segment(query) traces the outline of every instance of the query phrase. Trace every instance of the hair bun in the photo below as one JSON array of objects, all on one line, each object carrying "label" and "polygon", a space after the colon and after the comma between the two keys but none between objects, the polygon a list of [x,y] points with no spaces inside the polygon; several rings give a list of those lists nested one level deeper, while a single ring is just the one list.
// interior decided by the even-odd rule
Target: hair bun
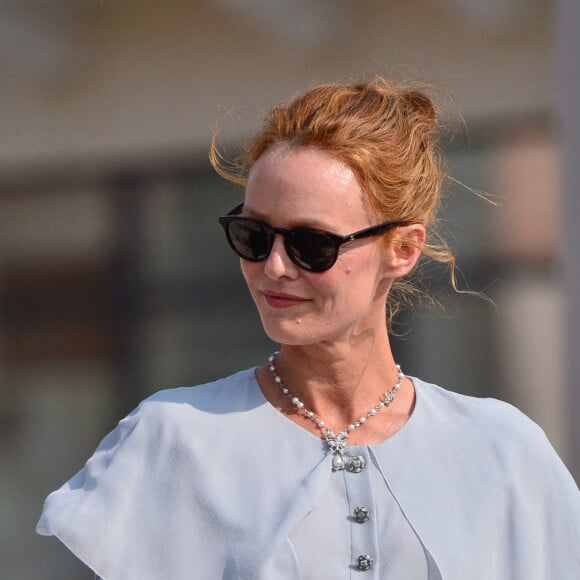
[{"label": "hair bun", "polygon": [[433,131],[437,125],[437,111],[430,97],[424,92],[417,90],[405,90],[400,93],[400,97],[403,105],[413,117],[423,123],[426,129],[426,133]]}]

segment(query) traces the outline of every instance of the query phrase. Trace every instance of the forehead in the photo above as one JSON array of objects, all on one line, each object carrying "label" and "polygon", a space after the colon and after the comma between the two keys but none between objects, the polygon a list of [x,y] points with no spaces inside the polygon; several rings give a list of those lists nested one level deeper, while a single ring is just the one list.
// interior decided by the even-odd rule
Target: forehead
[{"label": "forehead", "polygon": [[270,171],[278,167],[283,166],[288,169],[295,165],[299,166],[309,174],[313,172],[328,178],[347,179],[354,177],[352,170],[344,163],[329,153],[320,149],[314,147],[300,146],[294,146],[287,144],[280,144],[269,149],[255,162],[251,170],[251,174],[257,171],[264,172]]},{"label": "forehead", "polygon": [[260,157],[250,170],[246,191],[245,210],[261,217],[275,219],[279,226],[301,222],[316,223],[334,227],[344,225],[345,232],[350,227],[364,227],[373,223],[364,195],[357,179],[352,170],[346,165],[325,152],[313,148],[280,146],[268,151]]}]

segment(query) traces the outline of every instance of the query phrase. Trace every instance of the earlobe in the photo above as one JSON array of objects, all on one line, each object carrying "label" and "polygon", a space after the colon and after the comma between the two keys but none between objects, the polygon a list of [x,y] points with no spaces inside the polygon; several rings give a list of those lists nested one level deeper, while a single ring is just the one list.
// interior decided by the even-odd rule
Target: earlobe
[{"label": "earlobe", "polygon": [[415,266],[422,252],[426,238],[426,231],[424,226],[420,224],[410,224],[412,225],[400,227],[394,235],[387,248],[386,259],[390,276],[397,278],[403,277],[410,273]]}]

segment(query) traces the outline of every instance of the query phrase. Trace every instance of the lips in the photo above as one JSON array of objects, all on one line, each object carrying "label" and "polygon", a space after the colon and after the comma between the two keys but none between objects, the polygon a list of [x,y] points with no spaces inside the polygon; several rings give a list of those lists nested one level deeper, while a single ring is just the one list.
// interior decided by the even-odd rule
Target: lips
[{"label": "lips", "polygon": [[286,308],[299,305],[309,301],[309,300],[302,297],[290,294],[267,291],[263,291],[262,293],[265,298],[268,305],[274,308]]}]

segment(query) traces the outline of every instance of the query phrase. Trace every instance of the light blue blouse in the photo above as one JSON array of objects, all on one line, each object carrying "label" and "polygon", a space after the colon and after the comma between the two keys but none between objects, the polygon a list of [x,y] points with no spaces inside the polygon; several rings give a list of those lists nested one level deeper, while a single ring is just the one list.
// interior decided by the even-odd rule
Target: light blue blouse
[{"label": "light blue blouse", "polygon": [[[104,580],[320,579],[475,580],[578,580],[580,576],[580,492],[538,426],[512,407],[496,400],[465,397],[413,378],[417,400],[411,419],[394,436],[378,445],[350,447],[347,455],[361,457],[366,467],[357,472],[331,470],[331,458],[324,443],[283,416],[265,401],[251,368],[226,379],[196,387],[162,391],[146,400],[108,435],[82,470],[47,498],[37,532],[58,537]],[[364,521],[357,508],[367,508],[369,519]]]},{"label": "light blue blouse", "polygon": [[[405,518],[393,495],[389,491],[378,464],[374,460],[366,446],[354,446],[349,449],[349,455],[363,459],[365,467],[360,472],[338,471],[332,473],[327,486],[318,504],[291,532],[287,541],[295,552],[297,570],[303,579],[318,580],[329,578],[333,580],[348,580],[352,578],[388,578],[410,580],[425,580],[429,578],[426,554],[420,540]],[[359,558],[369,556],[373,559],[371,569],[360,575]],[[363,568],[366,560],[362,560]]]}]

